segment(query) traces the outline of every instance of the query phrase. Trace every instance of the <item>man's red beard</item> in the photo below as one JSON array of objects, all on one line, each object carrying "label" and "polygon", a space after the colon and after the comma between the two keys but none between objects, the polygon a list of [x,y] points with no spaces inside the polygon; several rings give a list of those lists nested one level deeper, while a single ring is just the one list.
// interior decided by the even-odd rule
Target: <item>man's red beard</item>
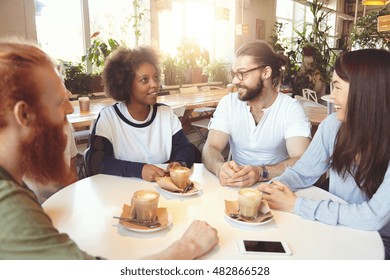
[{"label": "man's red beard", "polygon": [[65,186],[75,181],[74,174],[68,165],[65,160],[64,152],[67,144],[67,137],[64,132],[64,128],[66,124],[55,125],[50,122],[44,114],[36,118],[40,120],[35,123],[35,130],[31,133],[31,137],[22,142],[20,146],[22,167],[25,172],[26,177],[31,180],[41,184],[49,184],[56,183]]}]

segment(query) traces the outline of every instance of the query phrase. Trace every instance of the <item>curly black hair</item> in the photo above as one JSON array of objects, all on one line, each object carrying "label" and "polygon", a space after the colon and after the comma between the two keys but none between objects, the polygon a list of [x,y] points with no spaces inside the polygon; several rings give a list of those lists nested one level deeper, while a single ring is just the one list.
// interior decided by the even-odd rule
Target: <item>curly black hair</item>
[{"label": "curly black hair", "polygon": [[138,69],[139,65],[146,62],[151,64],[156,69],[157,77],[160,77],[160,62],[158,53],[153,48],[144,46],[133,49],[123,47],[120,47],[113,52],[107,59],[103,73],[103,82],[106,93],[117,101],[130,102],[130,96],[131,94],[130,89],[135,76],[135,71]]}]

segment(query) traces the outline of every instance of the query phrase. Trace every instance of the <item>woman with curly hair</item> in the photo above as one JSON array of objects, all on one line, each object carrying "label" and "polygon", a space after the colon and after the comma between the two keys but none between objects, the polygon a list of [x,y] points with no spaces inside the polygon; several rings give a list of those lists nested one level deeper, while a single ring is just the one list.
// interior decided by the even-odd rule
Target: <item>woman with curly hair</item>
[{"label": "woman with curly hair", "polygon": [[102,173],[130,177],[137,177],[149,181],[155,181],[155,177],[164,176],[165,171],[154,164],[169,163],[168,168],[178,165],[191,167],[196,159],[196,149],[188,140],[183,131],[180,121],[171,108],[163,104],[157,103],[157,99],[160,82],[160,73],[158,57],[157,53],[150,47],[142,47],[131,49],[121,47],[112,53],[106,62],[103,77],[104,84],[106,93],[118,102],[114,105],[106,108],[101,111],[91,133],[90,148],[87,154],[87,168],[90,174]]}]

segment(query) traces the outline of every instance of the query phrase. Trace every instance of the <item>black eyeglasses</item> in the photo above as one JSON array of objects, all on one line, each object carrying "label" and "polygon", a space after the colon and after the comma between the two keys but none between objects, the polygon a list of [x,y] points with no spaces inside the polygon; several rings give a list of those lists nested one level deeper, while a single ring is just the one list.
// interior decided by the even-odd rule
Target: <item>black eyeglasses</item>
[{"label": "black eyeglasses", "polygon": [[242,71],[234,72],[232,69],[230,73],[232,77],[233,80],[235,76],[236,78],[237,76],[238,80],[242,81],[244,78],[244,74],[246,74],[250,72],[261,68],[265,66],[257,66],[257,67],[249,69],[250,70]]}]

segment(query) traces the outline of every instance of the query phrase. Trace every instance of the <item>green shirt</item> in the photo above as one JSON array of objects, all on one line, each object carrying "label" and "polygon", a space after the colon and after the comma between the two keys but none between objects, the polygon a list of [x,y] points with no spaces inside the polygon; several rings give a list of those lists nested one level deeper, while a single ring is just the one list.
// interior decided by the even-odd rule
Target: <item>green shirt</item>
[{"label": "green shirt", "polygon": [[0,259],[95,259],[95,257],[91,256],[84,252],[71,240],[67,234],[60,233],[55,228],[50,218],[44,211],[39,203],[34,193],[25,186],[19,185],[5,170],[0,167]]}]

